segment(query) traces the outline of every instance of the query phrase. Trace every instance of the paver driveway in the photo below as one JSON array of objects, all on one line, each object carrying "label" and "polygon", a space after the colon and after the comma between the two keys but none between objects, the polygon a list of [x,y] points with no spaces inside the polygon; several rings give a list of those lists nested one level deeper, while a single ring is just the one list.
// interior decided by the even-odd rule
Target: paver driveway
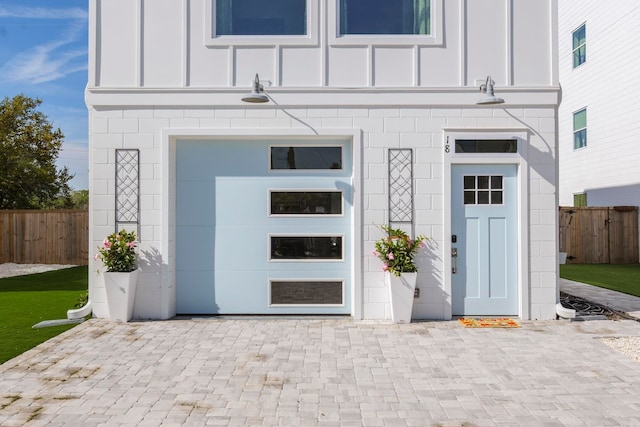
[{"label": "paver driveway", "polygon": [[586,425],[640,425],[640,363],[600,342],[601,337],[640,336],[640,322],[603,320],[583,322],[549,321],[522,322],[522,329],[465,329],[457,322],[422,322],[405,325],[355,321],[348,319],[203,318],[118,324],[94,318],[0,366],[0,426],[37,425],[109,426],[128,425],[158,426],[163,425],[399,426]]}]

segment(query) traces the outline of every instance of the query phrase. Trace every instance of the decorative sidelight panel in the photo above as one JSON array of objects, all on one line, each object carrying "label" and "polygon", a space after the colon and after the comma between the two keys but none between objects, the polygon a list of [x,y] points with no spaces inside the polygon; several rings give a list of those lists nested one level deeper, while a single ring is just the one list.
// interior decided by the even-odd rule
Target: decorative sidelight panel
[{"label": "decorative sidelight panel", "polygon": [[138,231],[139,221],[139,185],[140,181],[139,176],[139,150],[135,149],[116,149],[115,186],[115,221],[116,231],[123,229]]},{"label": "decorative sidelight panel", "polygon": [[412,149],[389,149],[388,154],[389,216],[389,224],[413,224],[413,153]]}]

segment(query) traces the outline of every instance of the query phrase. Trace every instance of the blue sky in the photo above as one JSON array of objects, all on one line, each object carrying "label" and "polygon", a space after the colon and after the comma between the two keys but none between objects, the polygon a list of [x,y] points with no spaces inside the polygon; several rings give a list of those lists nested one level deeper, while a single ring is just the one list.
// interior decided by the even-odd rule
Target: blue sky
[{"label": "blue sky", "polygon": [[40,0],[0,0],[0,98],[11,97],[21,93],[32,98],[39,98],[43,101],[39,108],[55,126],[60,128],[65,136],[63,147],[58,158],[58,167],[67,166],[75,178],[69,183],[75,190],[88,189],[88,114],[84,99],[84,92],[87,82],[88,0],[66,0],[62,1]]}]

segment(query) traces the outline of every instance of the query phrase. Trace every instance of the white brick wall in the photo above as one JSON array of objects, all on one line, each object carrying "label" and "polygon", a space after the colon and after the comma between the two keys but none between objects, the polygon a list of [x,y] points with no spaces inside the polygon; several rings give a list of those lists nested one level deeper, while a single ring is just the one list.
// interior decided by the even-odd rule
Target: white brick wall
[{"label": "white brick wall", "polygon": [[[507,126],[522,128],[528,126],[532,135],[528,152],[531,195],[527,197],[530,210],[528,226],[530,258],[524,265],[529,265],[530,305],[527,310],[532,318],[553,318],[556,299],[556,222],[554,108],[496,110],[479,108],[303,108],[287,109],[287,115],[280,108],[242,109],[157,109],[91,110],[91,248],[97,247],[114,226],[114,148],[140,148],[141,178],[141,220],[140,249],[142,273],[139,280],[135,317],[154,318],[171,316],[174,291],[166,248],[162,242],[172,242],[170,225],[164,223],[163,200],[171,195],[164,194],[162,157],[163,149],[162,130],[168,128],[209,129],[299,129],[308,135],[308,127],[353,130],[362,129],[362,211],[363,236],[362,283],[353,286],[362,286],[362,313],[364,318],[374,319],[389,318],[388,293],[383,281],[380,262],[372,255],[374,241],[382,235],[376,224],[387,223],[387,148],[414,148],[415,206],[415,233],[431,236],[428,257],[419,259],[421,297],[416,301],[414,317],[440,319],[446,318],[444,256],[444,219],[450,210],[444,206],[443,127],[497,129]],[[91,275],[90,288],[96,316],[106,316],[104,289],[99,275]],[[96,271],[100,266],[92,260],[90,271]]]}]

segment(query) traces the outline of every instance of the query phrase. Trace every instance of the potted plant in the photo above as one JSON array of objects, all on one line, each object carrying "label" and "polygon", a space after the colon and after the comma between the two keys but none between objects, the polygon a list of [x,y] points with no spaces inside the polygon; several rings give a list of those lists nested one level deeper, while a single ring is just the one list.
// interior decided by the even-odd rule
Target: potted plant
[{"label": "potted plant", "polygon": [[420,248],[425,248],[426,236],[420,235],[413,239],[401,229],[395,229],[388,226],[381,226],[380,228],[388,235],[375,242],[375,250],[373,254],[383,262],[382,268],[385,273],[385,281],[389,287],[392,319],[396,323],[410,323],[413,306],[413,302],[418,270],[414,258]]},{"label": "potted plant", "polygon": [[135,232],[129,232],[122,230],[117,233],[110,234],[98,248],[98,253],[93,259],[100,259],[106,268],[104,275],[105,285],[110,319],[125,322],[131,320],[132,316],[138,275],[136,248],[137,244]]}]

